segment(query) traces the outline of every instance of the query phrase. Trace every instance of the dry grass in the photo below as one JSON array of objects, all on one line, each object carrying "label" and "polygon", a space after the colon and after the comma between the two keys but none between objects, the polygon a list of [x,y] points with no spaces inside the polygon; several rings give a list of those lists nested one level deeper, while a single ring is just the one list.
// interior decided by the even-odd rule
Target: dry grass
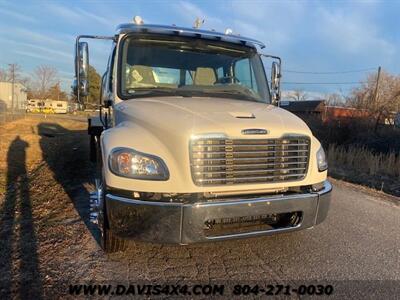
[{"label": "dry grass", "polygon": [[327,154],[329,165],[329,174],[334,177],[340,179],[358,184],[365,185],[396,196],[400,196],[400,156],[393,152],[387,154],[383,153],[374,153],[364,146],[359,146],[351,145],[346,147],[331,144],[328,148]]},{"label": "dry grass", "polygon": [[375,130],[367,120],[353,120],[350,122],[336,122],[322,123],[320,119],[308,116],[303,116],[303,120],[309,125],[313,133],[321,142],[327,151],[329,166],[329,175],[336,178],[354,183],[368,186],[396,196],[400,196],[400,129],[392,126],[385,126],[381,125]]},{"label": "dry grass", "polygon": [[334,145],[330,145],[327,152],[329,164],[330,168],[352,169],[358,171],[356,172],[372,175],[383,175],[396,177],[400,177],[400,156],[392,152],[388,154],[379,153],[375,154],[365,147],[361,147],[351,146],[347,147]]}]

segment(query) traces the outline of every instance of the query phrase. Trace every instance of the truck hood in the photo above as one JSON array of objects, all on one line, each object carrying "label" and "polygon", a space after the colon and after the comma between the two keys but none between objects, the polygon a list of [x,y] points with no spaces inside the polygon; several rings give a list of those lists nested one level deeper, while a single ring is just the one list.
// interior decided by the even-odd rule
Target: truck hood
[{"label": "truck hood", "polygon": [[[190,161],[190,138],[194,135],[222,133],[231,138],[258,139],[279,138],[286,134],[295,134],[306,135],[311,138],[311,147],[310,156],[314,158],[319,146],[306,124],[296,116],[285,110],[274,106],[261,103],[221,98],[193,97],[158,97],[123,101],[114,106],[114,114],[115,126],[104,131],[101,138],[103,161],[107,161],[109,154],[114,149],[118,147],[125,147],[156,156],[163,160],[169,170],[170,178],[165,181],[137,180],[118,176],[109,171],[105,171],[106,181],[109,186],[127,190],[168,193],[221,192],[236,193],[246,193],[250,191],[281,190],[283,186],[289,186],[308,185],[325,180],[326,172],[318,172],[314,159],[310,161],[308,176],[304,180],[284,183],[278,182],[265,184],[198,186],[193,182]],[[243,129],[266,129],[269,133],[260,135],[242,135]],[[104,164],[107,169],[109,164]]]},{"label": "truck hood", "polygon": [[264,129],[268,130],[268,135],[258,137],[279,137],[285,134],[296,134],[311,135],[309,128],[303,121],[288,111],[272,105],[255,102],[221,98],[205,97],[160,97],[131,100],[127,100],[116,105],[114,112],[116,123],[121,124],[131,123],[145,128],[160,138],[172,135],[187,136],[209,133],[224,133],[230,137],[243,137],[242,129]]}]

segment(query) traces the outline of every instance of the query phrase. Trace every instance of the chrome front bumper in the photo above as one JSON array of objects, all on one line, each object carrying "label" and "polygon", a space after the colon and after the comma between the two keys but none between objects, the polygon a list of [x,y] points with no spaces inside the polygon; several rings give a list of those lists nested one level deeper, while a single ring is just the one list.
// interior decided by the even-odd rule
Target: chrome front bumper
[{"label": "chrome front bumper", "polygon": [[[312,227],[322,222],[326,217],[329,209],[332,187],[329,182],[325,180],[323,189],[317,192],[302,194],[283,195],[246,199],[239,198],[215,202],[204,202],[192,204],[169,203],[163,202],[152,202],[125,198],[108,194],[106,196],[107,215],[110,228],[117,236],[123,238],[162,243],[190,244],[189,243],[241,238],[294,231]],[[225,235],[211,236],[206,235],[204,227],[206,220],[222,218],[232,218],[270,214],[288,213],[291,212],[302,212],[301,221],[296,226]]]}]

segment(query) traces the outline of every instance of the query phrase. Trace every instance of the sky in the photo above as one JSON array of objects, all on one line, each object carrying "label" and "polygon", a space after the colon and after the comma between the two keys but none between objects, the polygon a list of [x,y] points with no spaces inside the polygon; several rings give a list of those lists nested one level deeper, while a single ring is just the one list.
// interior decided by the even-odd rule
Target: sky
[{"label": "sky", "polygon": [[[234,33],[260,40],[266,44],[263,53],[278,55],[282,58],[283,82],[282,87],[284,91],[299,89],[306,91],[310,96],[318,97],[324,93],[338,92],[345,95],[360,82],[364,81],[369,72],[376,72],[378,66],[396,75],[400,74],[400,1],[391,0],[383,1],[227,1],[190,1],[184,0],[148,1],[74,1],[8,1],[0,0],[0,68],[6,68],[8,63],[17,63],[22,67],[23,75],[30,76],[38,65],[50,65],[58,68],[58,76],[64,90],[69,91],[74,74],[73,54],[75,38],[79,34],[113,35],[118,24],[130,22],[135,15],[140,15],[146,24],[161,24],[191,27],[197,17],[206,20],[201,29],[212,29],[223,32],[227,28],[231,28]],[[110,42],[96,41],[89,41],[90,61],[101,74],[104,70],[110,48]]]}]

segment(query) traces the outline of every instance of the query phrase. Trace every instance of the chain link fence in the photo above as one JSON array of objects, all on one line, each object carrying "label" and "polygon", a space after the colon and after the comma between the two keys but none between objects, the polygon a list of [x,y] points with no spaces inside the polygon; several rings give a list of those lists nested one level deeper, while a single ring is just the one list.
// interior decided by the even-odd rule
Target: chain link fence
[{"label": "chain link fence", "polygon": [[24,111],[19,110],[15,111],[0,111],[0,126],[1,126],[7,123],[20,119],[25,118],[26,114],[26,112]]}]

